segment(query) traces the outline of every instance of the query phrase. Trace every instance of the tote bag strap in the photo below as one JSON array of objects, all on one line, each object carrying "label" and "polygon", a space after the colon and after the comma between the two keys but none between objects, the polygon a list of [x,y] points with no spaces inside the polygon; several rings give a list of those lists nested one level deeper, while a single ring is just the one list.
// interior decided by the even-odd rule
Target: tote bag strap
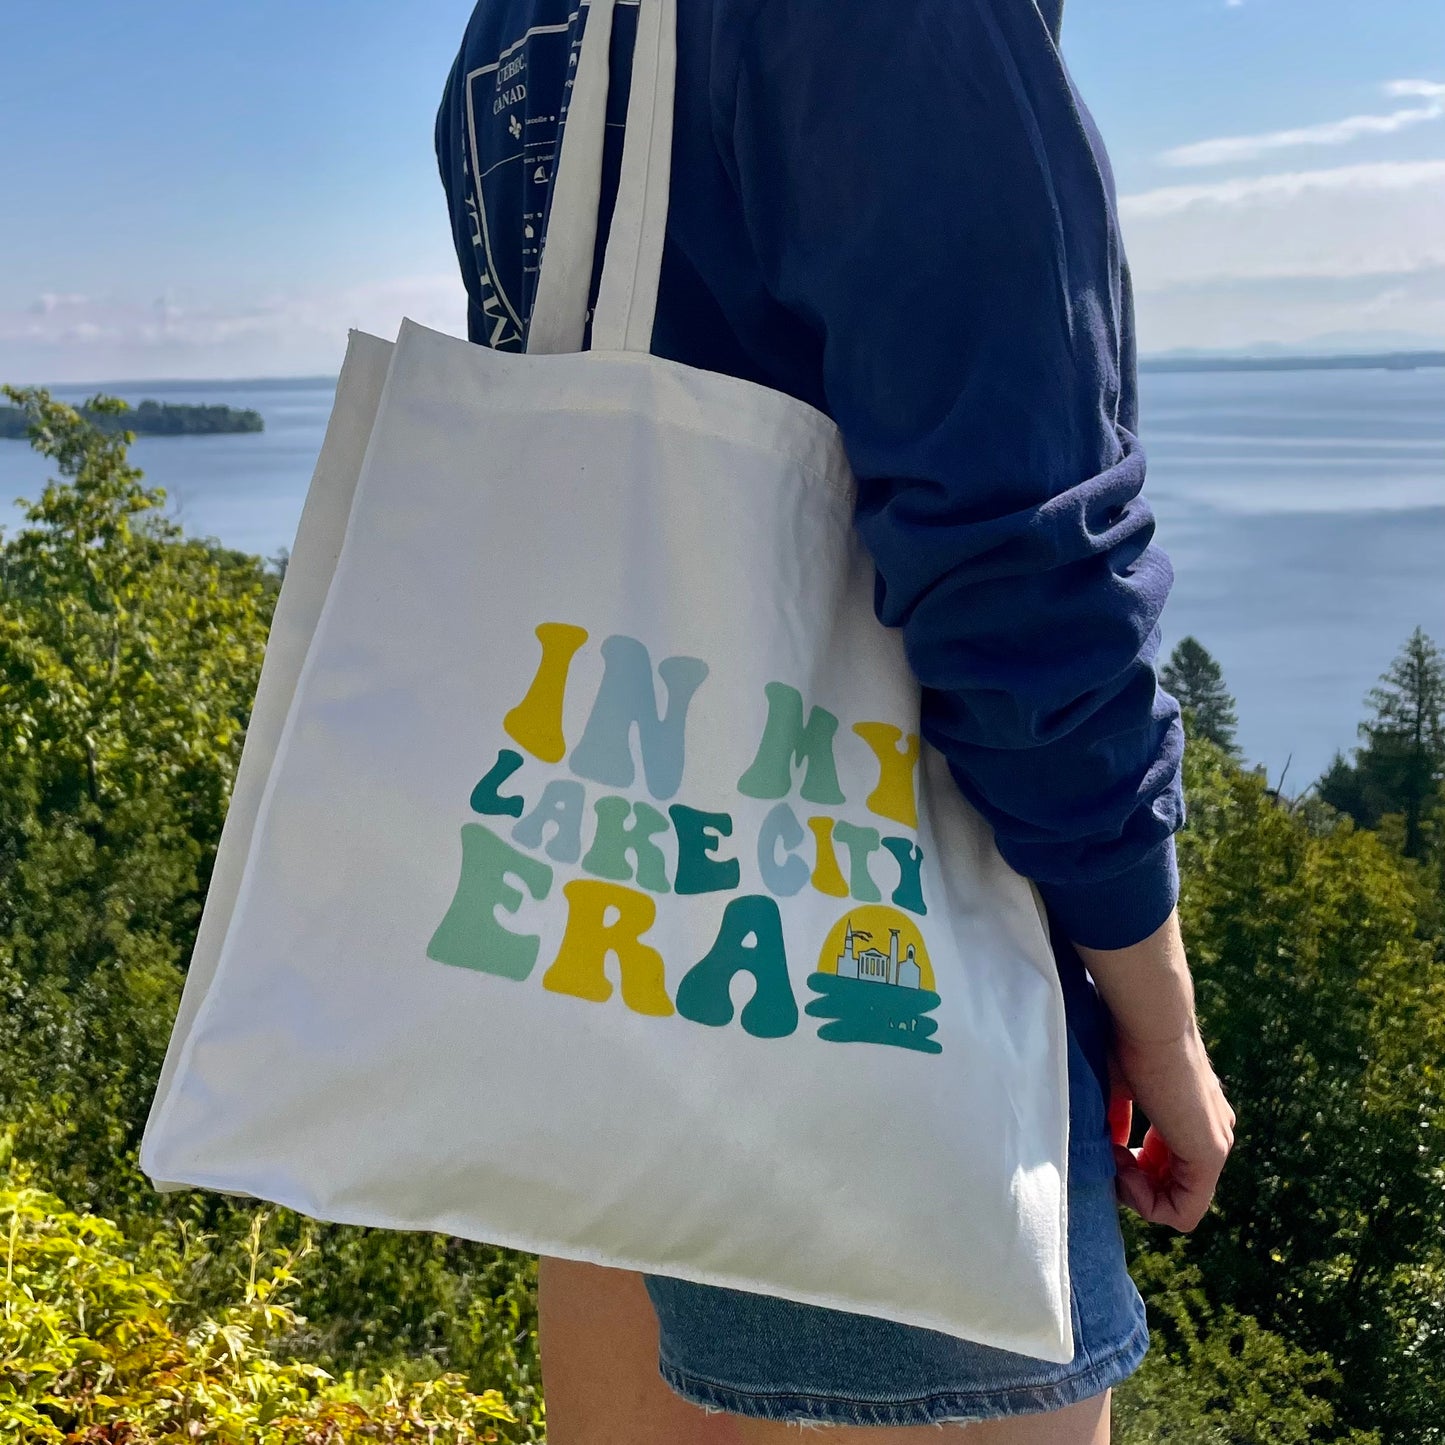
[{"label": "tote bag strap", "polygon": [[656,312],[670,194],[676,64],[676,0],[641,0],[617,202],[610,230],[600,292],[593,323],[593,349],[649,352]]},{"label": "tote bag strap", "polygon": [[[638,0],[638,22],[620,176],[592,332],[592,349],[648,352],[655,318],[669,199],[676,62],[676,0]],[[583,345],[597,231],[610,70],[609,63],[616,0],[591,0],[565,125],[535,304],[529,327],[528,352],[538,354],[580,351]]]}]

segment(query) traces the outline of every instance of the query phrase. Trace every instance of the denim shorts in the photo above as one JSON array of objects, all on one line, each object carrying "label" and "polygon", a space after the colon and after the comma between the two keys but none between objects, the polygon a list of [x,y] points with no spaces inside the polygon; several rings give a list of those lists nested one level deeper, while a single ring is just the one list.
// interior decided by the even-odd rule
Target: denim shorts
[{"label": "denim shorts", "polygon": [[675,1393],[704,1408],[757,1418],[827,1425],[900,1427],[987,1420],[1062,1409],[1118,1385],[1139,1367],[1149,1343],[1143,1303],[1126,1269],[1101,1085],[1070,1030],[1069,1252],[1075,1357],[1069,1364],[1056,1364],[913,1327],[749,1293],[650,1276],[646,1283],[660,1323],[660,1373]]}]

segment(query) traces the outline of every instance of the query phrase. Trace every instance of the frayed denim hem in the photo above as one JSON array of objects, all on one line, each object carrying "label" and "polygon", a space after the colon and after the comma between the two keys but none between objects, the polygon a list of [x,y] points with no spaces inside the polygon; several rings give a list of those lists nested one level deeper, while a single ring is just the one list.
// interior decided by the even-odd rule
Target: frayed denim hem
[{"label": "frayed denim hem", "polygon": [[845,1397],[745,1391],[691,1376],[661,1361],[661,1376],[674,1393],[705,1410],[804,1426],[901,1427],[973,1423],[1015,1416],[1056,1412],[1112,1389],[1137,1371],[1149,1348],[1149,1331],[1142,1319],[1129,1339],[1115,1351],[1056,1381],[1012,1388],[944,1393],[900,1401],[858,1400]]}]

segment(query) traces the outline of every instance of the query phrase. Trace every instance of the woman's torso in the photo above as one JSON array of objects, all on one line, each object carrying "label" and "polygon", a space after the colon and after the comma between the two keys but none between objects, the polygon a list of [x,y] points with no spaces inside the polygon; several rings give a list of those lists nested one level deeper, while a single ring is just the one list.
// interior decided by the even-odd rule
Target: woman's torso
[{"label": "woman's torso", "polygon": [[[760,0],[684,0],[679,4],[677,92],[671,204],[653,351],[683,364],[748,379],[829,411],[830,336],[779,296],[780,278],[769,270],[734,174],[729,133],[746,124],[734,66],[760,8]],[[482,0],[472,18],[437,121],[438,156],[470,302],[469,329],[472,340],[501,350],[524,350],[567,93],[586,13],[572,0]],[[1089,1178],[1113,1172],[1102,1107],[1108,1020],[1073,947],[1054,929],[1054,942],[1071,1030],[1071,1168]],[[872,194],[862,188],[838,197],[838,231],[883,220],[863,212],[908,201],[923,218],[947,197],[928,196],[927,137],[919,137],[919,152],[896,154],[897,193]],[[850,280],[855,291],[837,304],[907,309],[916,302],[918,256],[872,255]],[[613,76],[600,234],[605,235],[620,153],[636,5],[619,0],[613,43]],[[1114,271],[1103,285],[1114,307],[1115,416],[1131,425],[1135,406],[1127,284],[1112,237],[1097,252]],[[906,386],[885,376],[877,383],[879,426],[893,448],[912,411],[936,409],[937,401],[915,377]],[[1074,95],[1070,106],[1095,165],[1107,175],[1107,158],[1087,113]],[[919,349],[948,343],[920,323]],[[939,284],[965,286],[972,279],[944,272]],[[1057,10],[1045,5],[1044,20],[1057,33]],[[921,377],[929,364],[922,354],[915,360]],[[1112,202],[1102,224],[1113,229]]]}]

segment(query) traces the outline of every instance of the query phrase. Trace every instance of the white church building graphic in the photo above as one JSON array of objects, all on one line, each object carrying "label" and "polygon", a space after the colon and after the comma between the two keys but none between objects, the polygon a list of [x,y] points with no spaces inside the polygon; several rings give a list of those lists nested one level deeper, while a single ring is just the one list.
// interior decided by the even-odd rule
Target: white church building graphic
[{"label": "white church building graphic", "polygon": [[912,943],[907,946],[906,954],[900,957],[900,931],[891,929],[889,950],[886,954],[874,947],[859,948],[860,937],[871,942],[871,935],[855,933],[850,920],[845,936],[843,951],[839,956],[836,969],[837,976],[915,989],[921,988],[921,973]]}]

